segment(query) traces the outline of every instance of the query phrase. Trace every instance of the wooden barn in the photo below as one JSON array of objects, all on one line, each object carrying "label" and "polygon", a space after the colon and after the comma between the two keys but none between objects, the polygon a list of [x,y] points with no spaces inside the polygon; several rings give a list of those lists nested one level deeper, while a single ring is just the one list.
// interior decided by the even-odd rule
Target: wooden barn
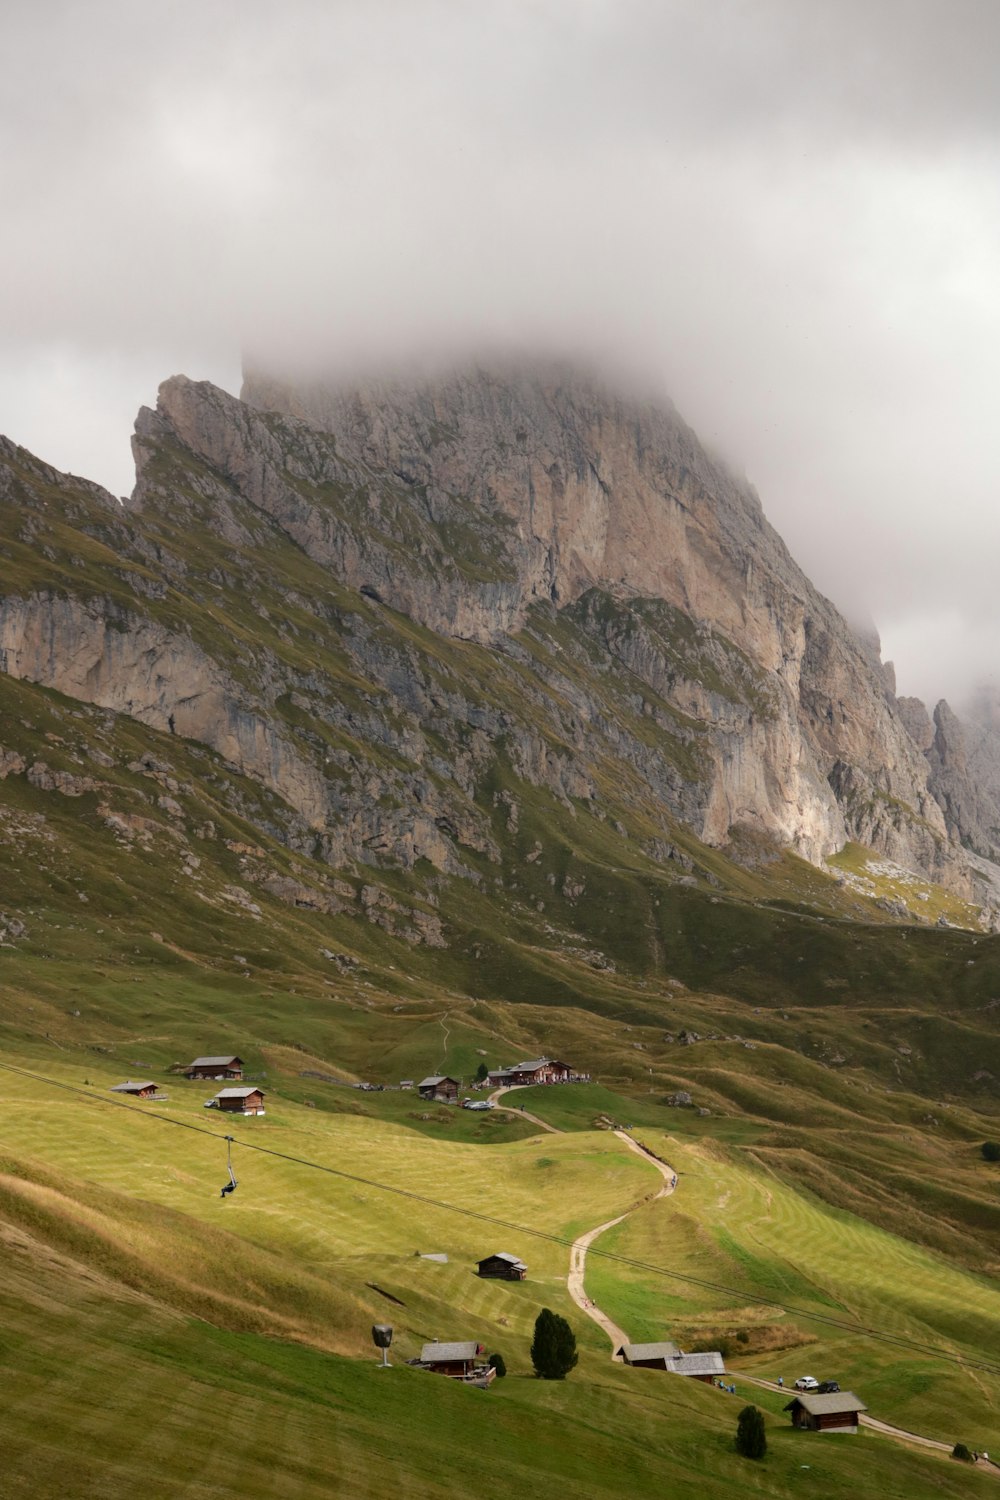
[{"label": "wooden barn", "polygon": [[667,1370],[669,1360],[674,1360],[682,1354],[679,1348],[672,1340],[651,1343],[639,1344],[627,1344],[618,1349],[617,1354],[627,1365],[663,1370]]},{"label": "wooden barn", "polygon": [[185,1076],[190,1079],[209,1079],[214,1080],[242,1078],[244,1064],[238,1056],[207,1056],[196,1058],[185,1071]]},{"label": "wooden barn", "polygon": [[243,1087],[227,1088],[216,1094],[212,1102],[222,1111],[246,1114],[261,1115],[265,1113],[263,1092],[259,1088],[248,1086]]},{"label": "wooden barn", "polygon": [[665,1368],[669,1372],[695,1379],[712,1385],[716,1379],[725,1375],[724,1359],[720,1352],[713,1351],[678,1355],[667,1358]]},{"label": "wooden barn", "polygon": [[457,1102],[460,1085],[459,1081],[447,1076],[433,1075],[420,1082],[418,1086],[418,1094],[423,1099],[441,1102],[453,1103]]},{"label": "wooden barn", "polygon": [[515,1280],[525,1280],[527,1268],[524,1262],[511,1254],[504,1252],[497,1252],[478,1262],[478,1276],[485,1278]]},{"label": "wooden barn", "polygon": [[125,1082],[112,1086],[110,1091],[125,1094],[135,1098],[149,1099],[166,1098],[158,1093],[158,1086],[155,1082],[149,1081],[139,1082],[127,1080]]},{"label": "wooden barn", "polygon": [[868,1408],[853,1392],[822,1394],[801,1392],[783,1409],[791,1413],[793,1425],[798,1428],[813,1431],[833,1431],[857,1433],[859,1425],[859,1414]]}]

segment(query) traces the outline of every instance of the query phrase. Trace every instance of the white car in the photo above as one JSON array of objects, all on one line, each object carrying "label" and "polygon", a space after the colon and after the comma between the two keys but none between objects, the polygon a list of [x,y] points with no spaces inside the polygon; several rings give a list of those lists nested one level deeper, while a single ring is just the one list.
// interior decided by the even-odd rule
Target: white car
[{"label": "white car", "polygon": [[810,1375],[806,1375],[796,1380],[794,1384],[794,1389],[802,1391],[814,1391],[818,1389],[819,1383],[815,1378]]},{"label": "white car", "polygon": [[469,1098],[463,1102],[463,1108],[474,1111],[484,1111],[493,1109],[496,1106],[489,1100],[474,1101]]}]

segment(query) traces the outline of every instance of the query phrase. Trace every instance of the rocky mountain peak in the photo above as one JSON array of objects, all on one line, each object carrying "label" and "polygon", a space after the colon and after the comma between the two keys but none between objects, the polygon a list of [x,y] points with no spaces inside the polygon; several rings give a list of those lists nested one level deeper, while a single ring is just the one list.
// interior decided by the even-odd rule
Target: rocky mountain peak
[{"label": "rocky mountain peak", "polygon": [[[248,376],[243,399],[175,375],[135,423],[136,489],[118,524],[85,518],[107,548],[86,578],[34,553],[37,586],[0,602],[0,649],[6,670],[205,742],[288,801],[300,821],[290,838],[318,838],[329,860],[430,861],[439,871],[465,872],[464,846],[500,858],[497,831],[483,812],[484,787],[509,779],[546,787],[561,805],[599,807],[609,779],[645,809],[647,847],[668,849],[678,819],[709,845],[727,846],[735,829],[749,829],[818,862],[852,838],[966,892],[970,877],[955,833],[930,785],[933,768],[881,665],[877,639],[861,639],[795,564],[750,487],[706,452],[672,407],[618,394],[563,368],[537,367],[339,386]],[[942,709],[936,729],[954,770],[959,737]],[[60,479],[68,515],[82,491]]]}]

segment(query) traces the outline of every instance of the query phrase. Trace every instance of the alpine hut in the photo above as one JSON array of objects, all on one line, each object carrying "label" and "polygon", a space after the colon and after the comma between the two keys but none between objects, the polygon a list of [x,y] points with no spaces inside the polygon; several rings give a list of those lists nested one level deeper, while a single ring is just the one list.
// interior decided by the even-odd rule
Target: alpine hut
[{"label": "alpine hut", "polygon": [[457,1102],[460,1086],[459,1081],[447,1076],[437,1075],[432,1075],[421,1081],[418,1086],[418,1093],[421,1098],[438,1102],[453,1103]]},{"label": "alpine hut", "polygon": [[243,1061],[237,1056],[207,1056],[196,1058],[185,1071],[185,1076],[190,1079],[210,1079],[214,1080],[237,1079],[243,1078]]},{"label": "alpine hut", "polygon": [[485,1346],[475,1341],[443,1342],[435,1341],[423,1345],[419,1358],[408,1362],[421,1368],[478,1386],[488,1387],[495,1377],[495,1370],[484,1362]]},{"label": "alpine hut", "polygon": [[680,1356],[681,1352],[677,1345],[671,1341],[662,1341],[642,1344],[626,1344],[617,1350],[617,1356],[627,1365],[663,1370],[667,1370],[669,1360],[674,1360]]},{"label": "alpine hut", "polygon": [[478,1275],[483,1278],[515,1280],[525,1280],[527,1268],[523,1261],[511,1254],[504,1252],[497,1252],[478,1262]]},{"label": "alpine hut", "polygon": [[223,1112],[234,1112],[246,1115],[261,1115],[265,1113],[263,1092],[258,1088],[250,1086],[225,1088],[215,1095],[212,1103]]},{"label": "alpine hut", "polygon": [[488,1078],[490,1085],[494,1087],[504,1087],[568,1082],[577,1077],[572,1068],[563,1062],[546,1058],[538,1058],[524,1061],[489,1073]]},{"label": "alpine hut", "polygon": [[166,1097],[158,1094],[158,1086],[155,1082],[149,1081],[138,1082],[127,1079],[125,1082],[112,1086],[110,1091],[124,1094],[141,1099],[153,1099]]},{"label": "alpine hut", "polygon": [[834,1393],[813,1393],[801,1392],[783,1409],[791,1413],[793,1426],[801,1429],[815,1431],[835,1431],[857,1433],[859,1425],[859,1414],[868,1408],[853,1392]]},{"label": "alpine hut", "polygon": [[667,1358],[665,1366],[668,1372],[689,1377],[710,1384],[726,1373],[722,1354],[716,1351],[682,1354]]}]

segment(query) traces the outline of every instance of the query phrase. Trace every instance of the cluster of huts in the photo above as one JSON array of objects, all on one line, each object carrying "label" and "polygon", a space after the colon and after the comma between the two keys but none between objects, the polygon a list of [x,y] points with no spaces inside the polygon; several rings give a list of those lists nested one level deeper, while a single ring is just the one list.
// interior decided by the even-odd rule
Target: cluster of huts
[{"label": "cluster of huts", "polygon": [[[726,1373],[721,1351],[684,1353],[674,1341],[622,1344],[616,1355],[628,1366],[660,1370],[720,1386]],[[258,1115],[265,1114],[263,1090],[241,1083],[245,1064],[238,1055],[196,1057],[184,1071],[185,1078],[226,1083],[205,1105],[225,1112]],[[852,1392],[799,1392],[785,1407],[795,1427],[806,1430],[857,1432],[864,1403]],[[495,1370],[484,1362],[485,1346],[474,1340],[446,1342],[435,1340],[423,1345],[420,1355],[408,1364],[485,1388],[495,1379]],[[488,1073],[488,1086],[496,1088],[590,1080],[560,1060],[539,1057]],[[527,1265],[512,1253],[494,1252],[477,1262],[477,1273],[481,1278],[523,1281],[527,1274]],[[457,1103],[462,1081],[446,1075],[430,1075],[417,1085],[421,1099]],[[112,1087],[113,1092],[148,1101],[166,1100],[157,1082],[127,1080]]]},{"label": "cluster of huts", "polygon": [[[232,1082],[243,1079],[244,1062],[237,1055],[207,1056],[196,1058],[183,1072],[188,1080],[208,1080],[225,1082],[231,1085],[218,1091],[213,1098],[206,1101],[206,1107],[215,1107],[225,1112],[249,1115],[263,1115],[265,1111],[263,1091],[259,1087]],[[111,1091],[147,1101],[159,1102],[168,1098],[154,1081],[126,1081],[111,1087]]]},{"label": "cluster of huts", "polygon": [[[590,1075],[578,1072],[564,1062],[546,1057],[528,1060],[487,1073],[486,1084],[493,1089],[520,1086],[590,1081]],[[447,1075],[431,1075],[419,1082],[417,1089],[421,1098],[434,1102],[457,1103],[463,1081]]]}]

